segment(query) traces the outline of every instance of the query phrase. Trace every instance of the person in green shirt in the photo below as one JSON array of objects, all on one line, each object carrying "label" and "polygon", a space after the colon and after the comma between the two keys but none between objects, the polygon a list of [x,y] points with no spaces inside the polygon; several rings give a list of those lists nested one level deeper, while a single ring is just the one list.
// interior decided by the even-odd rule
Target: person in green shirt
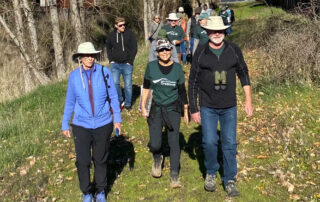
[{"label": "person in green shirt", "polygon": [[201,14],[198,19],[199,20],[199,24],[196,25],[196,28],[194,38],[194,46],[192,52],[193,55],[198,46],[204,44],[208,42],[209,38],[206,30],[201,27],[207,25],[208,18],[209,20],[209,15],[206,13],[201,13]]},{"label": "person in green shirt", "polygon": [[[147,119],[150,139],[148,145],[151,153],[153,154],[154,162],[152,166],[152,176],[156,178],[161,177],[162,173],[161,173],[163,158],[161,146],[162,146],[162,131],[164,125],[166,128],[170,150],[170,184],[172,188],[178,188],[182,186],[181,182],[179,180],[180,154],[179,135],[181,116],[184,112],[184,120],[187,125],[189,123],[187,95],[186,94],[184,73],[180,64],[174,62],[170,59],[172,47],[167,39],[162,39],[157,41],[156,51],[158,52],[158,60],[152,61],[148,63],[145,74],[141,102],[141,112],[143,117]],[[149,114],[146,106],[148,98],[152,91],[152,104]]]},{"label": "person in green shirt", "polygon": [[180,43],[181,45],[184,41],[185,34],[182,28],[178,24],[178,22],[179,18],[178,18],[176,13],[170,13],[168,18],[166,18],[169,22],[170,23],[165,25],[161,28],[164,29],[167,31],[167,35],[171,42],[175,45],[180,63],[181,65],[181,60]]}]

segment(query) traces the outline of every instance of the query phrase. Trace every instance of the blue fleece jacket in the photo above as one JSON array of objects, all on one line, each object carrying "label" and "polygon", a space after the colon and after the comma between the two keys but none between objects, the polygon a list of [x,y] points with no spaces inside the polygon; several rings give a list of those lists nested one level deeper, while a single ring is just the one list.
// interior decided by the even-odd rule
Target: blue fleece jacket
[{"label": "blue fleece jacket", "polygon": [[71,72],[69,76],[68,85],[65,104],[64,113],[62,120],[62,130],[69,130],[69,122],[73,114],[74,114],[72,123],[75,125],[90,129],[95,129],[105,125],[113,121],[115,123],[121,123],[121,115],[117,92],[112,78],[111,71],[105,65],[104,72],[109,86],[108,91],[111,102],[111,106],[113,110],[113,117],[110,111],[109,103],[106,99],[106,88],[101,70],[102,66],[99,64],[95,63],[93,68],[92,77],[92,83],[94,103],[94,111],[95,113],[93,117],[89,98],[88,81],[85,71],[80,67]]}]

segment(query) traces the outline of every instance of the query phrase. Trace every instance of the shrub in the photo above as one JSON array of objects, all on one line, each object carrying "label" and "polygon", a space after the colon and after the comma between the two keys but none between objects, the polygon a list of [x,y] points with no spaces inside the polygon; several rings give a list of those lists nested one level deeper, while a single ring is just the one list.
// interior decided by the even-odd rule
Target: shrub
[{"label": "shrub", "polygon": [[280,84],[281,83],[287,83],[320,84],[320,78],[320,22],[315,19],[309,19],[303,16],[296,14],[288,14],[284,15],[273,15],[264,20],[257,23],[251,31],[248,47],[257,47],[262,51],[261,67],[264,75],[262,83],[269,82]]}]

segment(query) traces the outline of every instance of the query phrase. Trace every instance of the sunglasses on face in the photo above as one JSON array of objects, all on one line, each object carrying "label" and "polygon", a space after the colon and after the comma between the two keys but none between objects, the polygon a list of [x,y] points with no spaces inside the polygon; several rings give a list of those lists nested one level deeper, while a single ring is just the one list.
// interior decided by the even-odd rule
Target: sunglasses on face
[{"label": "sunglasses on face", "polygon": [[213,33],[211,34],[217,34],[215,33],[221,34],[225,33],[225,30],[211,30],[210,29],[209,34]]},{"label": "sunglasses on face", "polygon": [[125,26],[125,24],[121,24],[117,26],[120,27],[120,28]]},{"label": "sunglasses on face", "polygon": [[171,49],[164,48],[159,50],[158,51],[158,52],[162,52],[166,51],[167,52],[171,51]]},{"label": "sunglasses on face", "polygon": [[90,58],[94,58],[97,56],[94,54],[84,54],[79,57],[87,59]]}]

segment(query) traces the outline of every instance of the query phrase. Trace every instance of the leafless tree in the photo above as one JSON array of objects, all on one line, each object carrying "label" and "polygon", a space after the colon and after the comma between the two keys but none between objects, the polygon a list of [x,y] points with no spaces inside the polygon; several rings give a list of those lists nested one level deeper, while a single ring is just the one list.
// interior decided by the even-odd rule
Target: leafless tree
[{"label": "leafless tree", "polygon": [[63,51],[60,33],[59,23],[59,19],[57,9],[57,5],[55,4],[50,4],[50,17],[52,28],[53,45],[54,47],[55,56],[56,74],[58,79],[61,80],[64,76],[66,72],[65,68],[65,64],[63,55]]},{"label": "leafless tree", "polygon": [[82,26],[79,10],[78,1],[76,0],[70,0],[71,12],[71,17],[72,23],[74,27],[75,31],[76,39],[77,44],[81,44],[79,43],[84,42],[84,32]]}]

